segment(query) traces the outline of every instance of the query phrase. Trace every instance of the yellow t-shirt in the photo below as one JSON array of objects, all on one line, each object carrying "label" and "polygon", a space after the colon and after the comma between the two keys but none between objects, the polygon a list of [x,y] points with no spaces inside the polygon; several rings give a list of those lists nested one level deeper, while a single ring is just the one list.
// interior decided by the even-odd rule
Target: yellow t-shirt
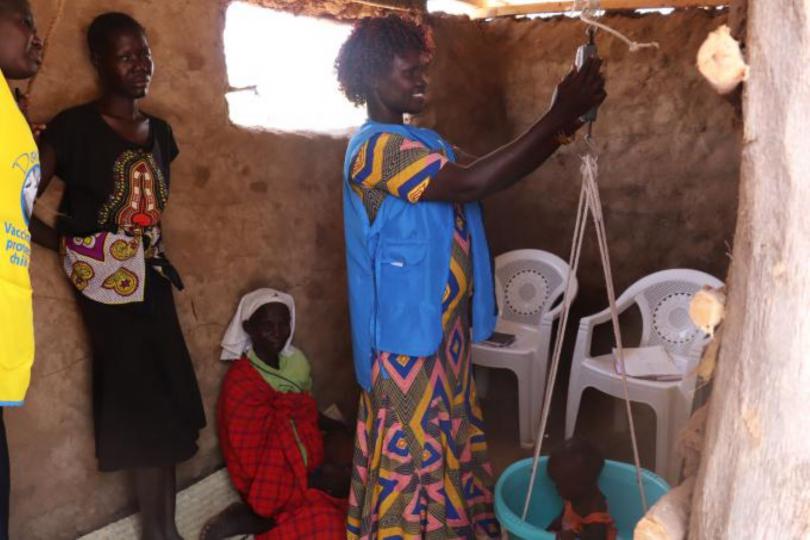
[{"label": "yellow t-shirt", "polygon": [[0,406],[17,405],[22,404],[30,379],[30,372],[34,357],[34,338],[31,282],[28,271],[31,252],[28,222],[40,178],[39,153],[27,122],[18,108],[4,76],[0,71],[0,223],[2,236],[0,240]]}]

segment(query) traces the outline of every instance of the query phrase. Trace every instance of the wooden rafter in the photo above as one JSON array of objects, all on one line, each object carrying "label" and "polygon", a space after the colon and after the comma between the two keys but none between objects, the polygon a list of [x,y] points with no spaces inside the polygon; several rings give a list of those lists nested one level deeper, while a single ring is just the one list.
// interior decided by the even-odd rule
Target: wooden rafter
[{"label": "wooden rafter", "polygon": [[491,7],[492,2],[485,0],[458,0],[464,3],[468,4],[479,10],[485,10]]},{"label": "wooden rafter", "polygon": [[[485,18],[571,11],[574,6],[574,0],[536,2],[527,4],[503,5],[492,5],[497,2],[482,0],[461,0],[480,9],[475,18]],[[729,5],[730,0],[600,0],[600,7],[605,10],[631,10],[649,8],[661,8],[672,7],[677,8],[700,7],[717,7]],[[488,7],[484,7],[480,4],[488,4]]]},{"label": "wooden rafter", "polygon": [[425,11],[426,7],[426,0],[349,0],[350,3],[358,4],[380,9],[398,11]]}]

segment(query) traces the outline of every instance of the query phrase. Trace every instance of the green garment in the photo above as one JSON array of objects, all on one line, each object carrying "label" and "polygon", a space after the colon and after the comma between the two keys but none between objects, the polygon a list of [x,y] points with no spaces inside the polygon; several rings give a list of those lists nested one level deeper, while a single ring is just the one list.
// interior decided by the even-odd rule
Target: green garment
[{"label": "green garment", "polygon": [[293,353],[288,356],[279,356],[279,369],[271,367],[260,359],[251,348],[246,354],[251,363],[257,370],[266,382],[275,390],[282,393],[295,392],[310,392],[312,385],[309,362],[305,355],[300,350],[293,348]]},{"label": "green garment", "polygon": [[[293,347],[293,353],[288,356],[279,356],[279,369],[271,367],[260,359],[251,348],[247,351],[247,357],[253,366],[267,383],[275,390],[282,393],[299,392],[310,392],[312,385],[309,362],[305,355],[299,350]],[[298,434],[295,422],[290,419],[294,435],[305,465],[307,465],[307,451]]]}]

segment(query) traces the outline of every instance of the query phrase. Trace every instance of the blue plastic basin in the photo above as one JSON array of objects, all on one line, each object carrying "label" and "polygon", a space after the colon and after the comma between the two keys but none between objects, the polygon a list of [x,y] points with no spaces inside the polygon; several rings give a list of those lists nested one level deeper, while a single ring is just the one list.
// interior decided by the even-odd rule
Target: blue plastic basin
[{"label": "blue plastic basin", "polygon": [[[562,502],[546,472],[548,457],[541,457],[531,503],[526,522],[521,518],[531,472],[532,459],[528,458],[514,463],[505,470],[498,480],[495,490],[495,513],[503,529],[509,532],[509,539],[540,540],[554,540],[555,535],[544,530],[562,512]],[[599,485],[607,500],[609,511],[616,523],[618,530],[618,538],[622,540],[632,540],[634,526],[644,514],[637,485],[634,465],[607,460],[599,480]],[[652,505],[671,488],[661,477],[644,469],[643,478],[648,505]]]}]

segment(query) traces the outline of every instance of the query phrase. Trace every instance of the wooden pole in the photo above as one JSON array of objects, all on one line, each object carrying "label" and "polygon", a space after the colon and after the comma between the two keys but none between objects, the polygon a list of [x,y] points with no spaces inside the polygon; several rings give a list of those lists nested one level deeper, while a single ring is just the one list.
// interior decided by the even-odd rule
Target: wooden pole
[{"label": "wooden pole", "polygon": [[379,2],[374,0],[348,0],[352,3],[383,9],[406,12],[411,11],[411,8],[401,6],[396,4]]},{"label": "wooden pole", "polygon": [[747,48],[751,72],[744,98],[744,144],[738,217],[729,280],[729,292],[723,342],[711,398],[703,458],[696,483],[690,526],[690,540],[757,539],[810,539],[810,154],[808,150],[810,102],[810,0],[781,0],[777,5],[768,0],[748,0]]},{"label": "wooden pole", "polygon": [[[677,8],[700,7],[719,7],[729,5],[730,0],[600,0],[600,8],[607,10],[630,10],[650,8],[659,8],[672,7]],[[570,11],[574,9],[574,0],[565,1],[551,1],[512,5],[496,5],[479,11],[475,18],[484,18]]]},{"label": "wooden pole", "polygon": [[684,540],[687,536],[692,495],[694,486],[694,478],[690,478],[682,484],[674,488],[660,499],[638,523],[635,528],[633,540]]}]

